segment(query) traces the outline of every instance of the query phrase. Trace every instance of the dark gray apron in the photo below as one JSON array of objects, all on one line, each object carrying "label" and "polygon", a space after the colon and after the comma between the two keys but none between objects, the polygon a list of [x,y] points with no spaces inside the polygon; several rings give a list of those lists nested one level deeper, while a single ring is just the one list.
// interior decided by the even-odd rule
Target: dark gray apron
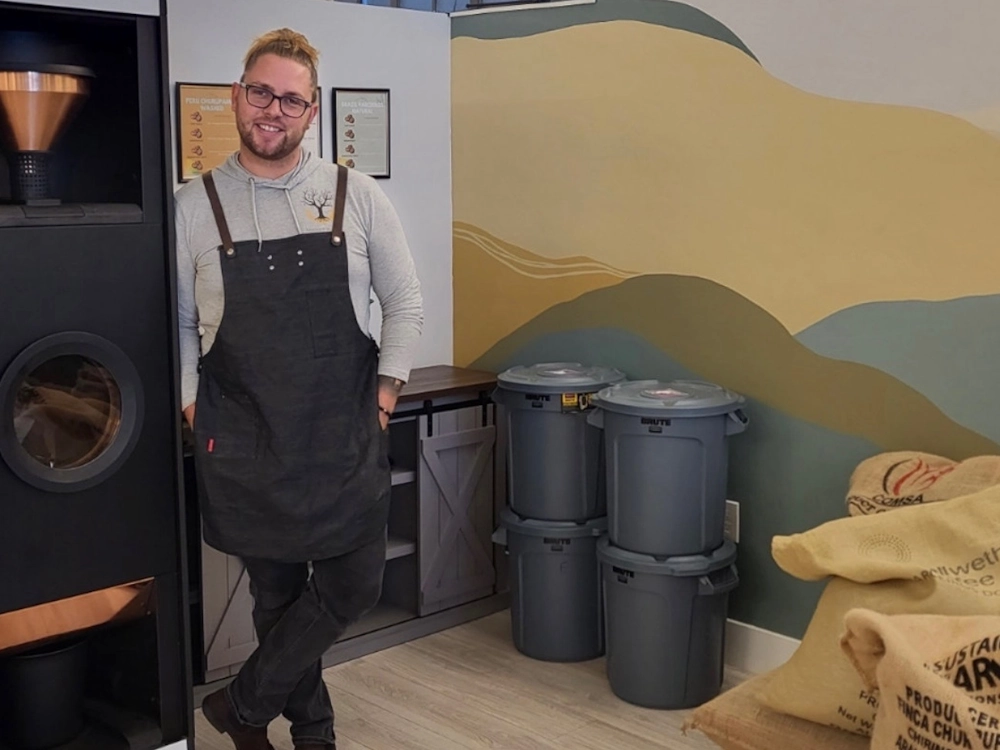
[{"label": "dark gray apron", "polygon": [[196,466],[203,491],[201,501],[205,542],[230,555],[297,563],[334,557],[356,549],[385,533],[391,488],[387,436],[379,424],[377,402],[377,345],[358,325],[350,294],[346,239],[342,231],[348,170],[339,166],[332,234],[311,233],[265,242],[259,250],[256,239],[233,244],[211,172],[203,178],[222,241],[220,255],[225,297],[224,315],[212,347],[201,361],[194,429]]}]

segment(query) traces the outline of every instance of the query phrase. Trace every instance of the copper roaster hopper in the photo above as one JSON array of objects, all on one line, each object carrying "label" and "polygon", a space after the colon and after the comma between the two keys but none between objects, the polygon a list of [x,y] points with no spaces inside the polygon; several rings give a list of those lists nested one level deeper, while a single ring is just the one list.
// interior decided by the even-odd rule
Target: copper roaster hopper
[{"label": "copper roaster hopper", "polygon": [[104,626],[120,624],[142,617],[151,611],[154,580],[150,578],[14,611],[0,614],[0,658],[8,653],[16,653],[42,645],[66,635],[76,634]]},{"label": "copper roaster hopper", "polygon": [[89,68],[80,49],[56,32],[7,28],[0,30],[0,134],[10,158],[11,192],[15,202],[31,205],[52,205],[61,203],[52,193],[49,177],[49,167],[52,151],[90,94],[94,72]]},{"label": "copper roaster hopper", "polygon": [[48,72],[44,70],[11,70],[0,64],[0,115],[2,119],[5,144],[14,154],[12,169],[12,187],[15,200],[27,203],[58,203],[51,195],[48,174],[48,164],[52,148],[89,94],[89,71],[81,69],[77,72]]}]

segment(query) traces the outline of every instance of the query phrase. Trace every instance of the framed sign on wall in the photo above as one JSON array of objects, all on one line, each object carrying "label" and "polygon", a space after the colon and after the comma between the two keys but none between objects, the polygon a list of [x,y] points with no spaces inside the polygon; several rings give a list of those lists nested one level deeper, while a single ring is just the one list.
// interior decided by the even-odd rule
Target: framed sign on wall
[{"label": "framed sign on wall", "polygon": [[334,88],[333,96],[335,160],[339,163],[377,178],[390,178],[390,89]]},{"label": "framed sign on wall", "polygon": [[[178,181],[186,182],[221,164],[240,147],[240,139],[232,109],[232,84],[190,83],[177,83],[176,89]],[[321,121],[322,116],[321,89],[317,89],[318,114],[302,141],[302,147],[313,152],[317,157],[322,157]]]}]

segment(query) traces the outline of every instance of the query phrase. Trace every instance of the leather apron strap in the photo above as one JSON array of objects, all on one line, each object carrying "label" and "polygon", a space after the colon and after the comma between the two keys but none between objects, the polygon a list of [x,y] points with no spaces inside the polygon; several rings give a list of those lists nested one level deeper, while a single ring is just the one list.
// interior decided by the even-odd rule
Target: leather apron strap
[{"label": "leather apron strap", "polygon": [[[230,257],[235,256],[235,249],[211,170],[203,174],[203,181],[226,255]],[[334,218],[331,239],[332,244],[339,246],[343,240],[343,219],[345,211],[348,171],[346,167],[338,164],[338,178],[334,210]]]},{"label": "leather apron strap", "polygon": [[222,242],[227,258],[235,256],[235,249],[218,193],[211,170],[203,174],[203,181]]},{"label": "leather apron strap", "polygon": [[337,246],[341,245],[343,240],[343,220],[346,201],[346,194],[348,174],[348,169],[342,165],[338,165],[338,174],[333,223],[333,229],[331,235],[331,243]]}]

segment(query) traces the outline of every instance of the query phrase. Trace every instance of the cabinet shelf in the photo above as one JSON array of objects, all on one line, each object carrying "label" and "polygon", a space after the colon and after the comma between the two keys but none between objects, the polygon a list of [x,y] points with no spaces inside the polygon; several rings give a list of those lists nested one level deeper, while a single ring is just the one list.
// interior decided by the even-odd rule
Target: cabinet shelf
[{"label": "cabinet shelf", "polygon": [[391,483],[393,487],[412,483],[416,481],[417,476],[415,470],[398,468],[391,471]]},{"label": "cabinet shelf", "polygon": [[386,560],[391,560],[411,555],[416,552],[416,542],[412,540],[390,537],[388,541],[386,555]]}]

